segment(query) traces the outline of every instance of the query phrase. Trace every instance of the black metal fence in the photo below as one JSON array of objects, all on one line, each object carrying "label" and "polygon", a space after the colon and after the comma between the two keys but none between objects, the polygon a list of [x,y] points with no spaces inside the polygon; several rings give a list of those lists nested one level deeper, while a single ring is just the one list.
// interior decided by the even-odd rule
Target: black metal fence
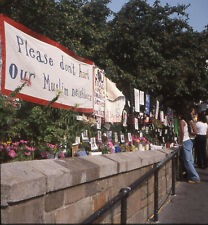
[{"label": "black metal fence", "polygon": [[158,163],[154,164],[154,167],[134,182],[129,186],[121,189],[119,193],[112,199],[108,202],[101,208],[81,223],[84,224],[91,224],[108,210],[112,208],[116,203],[120,201],[121,203],[121,224],[126,224],[127,218],[127,199],[128,197],[134,190],[142,185],[144,181],[145,181],[154,174],[154,221],[157,222],[158,220],[159,209],[158,192],[158,175],[159,169],[161,169],[165,164],[171,160],[172,160],[172,182],[171,195],[175,195],[176,173],[176,172],[179,168],[178,164],[179,160],[177,160],[179,155],[179,149],[176,149],[166,158],[162,161]]}]

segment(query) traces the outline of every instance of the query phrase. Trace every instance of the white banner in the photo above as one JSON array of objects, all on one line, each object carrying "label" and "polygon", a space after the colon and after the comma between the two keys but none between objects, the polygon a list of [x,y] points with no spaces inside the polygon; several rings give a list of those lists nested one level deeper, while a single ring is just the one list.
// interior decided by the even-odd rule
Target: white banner
[{"label": "white banner", "polygon": [[94,115],[104,118],[105,108],[105,89],[104,80],[105,82],[104,75],[104,71],[96,67],[94,70]]},{"label": "white banner", "polygon": [[134,96],[135,108],[135,112],[140,112],[140,91],[139,90],[134,88]]},{"label": "white banner", "polygon": [[122,114],[125,104],[125,97],[119,89],[117,88],[115,83],[111,81],[106,77],[105,78],[105,87],[106,91],[105,108],[105,122],[116,123],[121,122],[122,120]]},{"label": "white banner", "polygon": [[26,80],[29,80],[29,86],[25,86],[21,91],[18,97],[23,99],[41,104],[46,104],[54,98],[59,93],[61,93],[59,98],[53,106],[55,107],[68,108],[73,107],[77,105],[79,111],[88,112],[93,112],[93,62],[86,60],[75,55],[64,47],[53,41],[38,34],[33,32],[27,28],[4,16],[0,15],[2,58],[3,62],[2,67],[1,88],[2,94],[8,94],[13,91]]}]

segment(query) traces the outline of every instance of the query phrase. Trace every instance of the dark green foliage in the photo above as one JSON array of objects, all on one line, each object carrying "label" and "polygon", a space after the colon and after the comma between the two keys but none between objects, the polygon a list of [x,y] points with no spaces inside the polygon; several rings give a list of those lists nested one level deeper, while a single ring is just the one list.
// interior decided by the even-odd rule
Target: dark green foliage
[{"label": "dark green foliage", "polygon": [[[208,95],[207,89],[208,83],[208,75],[205,71],[205,61],[208,57],[207,47],[207,30],[202,33],[193,32],[192,28],[187,23],[187,16],[185,11],[188,6],[182,5],[171,7],[167,5],[164,7],[160,6],[160,2],[156,0],[153,7],[149,6],[145,1],[139,0],[131,0],[124,6],[111,23],[112,31],[108,47],[110,57],[114,63],[118,65],[118,72],[111,75],[124,92],[128,92],[125,80],[131,82],[132,86],[140,89],[159,99],[163,105],[168,106],[177,110],[183,105],[196,103],[200,100],[206,100]],[[128,78],[124,77],[126,72]],[[123,70],[121,75],[121,69]]]}]

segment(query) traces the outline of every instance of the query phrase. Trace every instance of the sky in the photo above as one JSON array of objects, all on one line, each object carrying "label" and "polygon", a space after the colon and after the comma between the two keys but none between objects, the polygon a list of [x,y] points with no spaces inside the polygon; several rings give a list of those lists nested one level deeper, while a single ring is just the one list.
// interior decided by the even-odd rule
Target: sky
[{"label": "sky", "polygon": [[[208,0],[160,0],[162,6],[163,6],[167,3],[171,6],[175,6],[178,4],[183,4],[187,5],[190,4],[189,8],[187,10],[186,8],[186,13],[189,14],[189,18],[188,22],[191,27],[192,27],[194,31],[196,31],[200,32],[205,29],[205,26],[208,25]],[[111,0],[111,3],[108,5],[109,7],[112,11],[117,12],[121,9],[123,5],[129,1],[130,0]],[[152,5],[154,2],[154,0],[147,0],[147,3],[152,6]]]}]

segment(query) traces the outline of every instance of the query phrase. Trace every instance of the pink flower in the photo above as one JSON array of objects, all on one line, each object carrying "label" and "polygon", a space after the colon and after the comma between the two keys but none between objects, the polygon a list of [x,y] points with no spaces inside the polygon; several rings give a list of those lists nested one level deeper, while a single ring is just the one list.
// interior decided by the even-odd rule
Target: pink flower
[{"label": "pink flower", "polygon": [[31,155],[31,152],[24,152],[24,154],[28,156]]},{"label": "pink flower", "polygon": [[10,151],[11,149],[10,145],[6,145],[5,147],[7,151]]},{"label": "pink flower", "polygon": [[42,158],[49,158],[50,154],[47,152],[41,152],[40,154]]},{"label": "pink flower", "polygon": [[10,152],[8,153],[11,158],[14,158],[16,154],[17,153],[13,150],[10,150],[12,151],[8,151]]},{"label": "pink flower", "polygon": [[19,144],[19,142],[15,142],[11,144],[14,146],[18,146]]},{"label": "pink flower", "polygon": [[64,152],[62,152],[60,156],[61,158],[65,158]]},{"label": "pink flower", "polygon": [[24,147],[29,151],[35,151],[35,148],[27,146]]},{"label": "pink flower", "polygon": [[46,156],[47,155],[43,152],[40,153],[40,154],[42,158],[45,158]]},{"label": "pink flower", "polygon": [[114,147],[112,142],[111,141],[107,141],[109,145],[110,148],[113,148]]},{"label": "pink flower", "polygon": [[0,145],[0,149],[3,149],[3,147],[4,146]]}]

